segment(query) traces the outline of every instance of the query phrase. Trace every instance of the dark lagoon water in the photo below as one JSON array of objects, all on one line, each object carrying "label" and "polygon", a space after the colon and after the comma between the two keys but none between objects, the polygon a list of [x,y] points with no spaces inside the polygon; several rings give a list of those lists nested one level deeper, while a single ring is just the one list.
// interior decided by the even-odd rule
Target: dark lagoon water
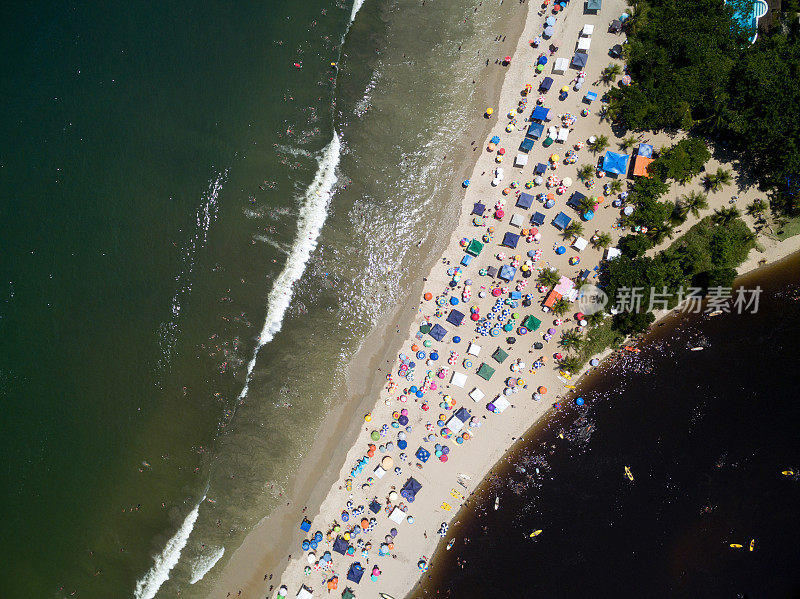
[{"label": "dark lagoon water", "polygon": [[[457,540],[450,552],[438,551],[424,584],[410,596],[475,598],[491,596],[548,597],[627,597],[788,598],[800,596],[800,559],[796,541],[800,526],[800,451],[798,385],[800,381],[800,256],[742,278],[737,284],[763,287],[758,314],[680,315],[650,334],[640,354],[629,354],[588,377],[574,393],[585,398],[585,406],[577,408],[572,399],[509,454],[449,532]],[[495,497],[500,499],[500,510],[494,511]],[[624,476],[627,465],[635,480]]]},{"label": "dark lagoon water", "polygon": [[488,91],[471,83],[500,67],[483,62],[509,52],[495,39],[503,22],[522,14],[520,5],[399,0],[272,2],[106,4],[47,2],[9,6],[3,10],[0,118],[0,394],[3,403],[0,597],[150,597],[203,592],[248,529],[269,512],[322,419],[342,396],[344,367],[367,333],[399,298],[455,215],[459,204],[442,200],[460,174],[452,168],[454,146],[469,145],[465,130]]}]

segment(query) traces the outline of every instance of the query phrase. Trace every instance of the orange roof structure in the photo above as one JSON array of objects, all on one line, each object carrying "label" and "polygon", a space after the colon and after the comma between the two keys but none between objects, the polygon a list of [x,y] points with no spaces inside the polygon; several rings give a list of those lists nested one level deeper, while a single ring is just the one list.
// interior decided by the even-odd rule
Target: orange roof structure
[{"label": "orange roof structure", "polygon": [[562,299],[563,296],[555,290],[551,290],[544,302],[544,306],[552,309],[552,308],[558,300]]},{"label": "orange roof structure", "polygon": [[654,158],[637,155],[634,160],[634,165],[633,176],[641,176],[648,177],[650,176],[647,169],[649,165],[653,160]]}]

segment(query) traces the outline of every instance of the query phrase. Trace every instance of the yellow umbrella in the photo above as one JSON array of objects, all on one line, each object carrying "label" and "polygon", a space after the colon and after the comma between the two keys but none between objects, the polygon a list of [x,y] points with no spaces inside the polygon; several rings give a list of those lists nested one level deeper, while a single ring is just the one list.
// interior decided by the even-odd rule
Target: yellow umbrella
[{"label": "yellow umbrella", "polygon": [[562,92],[568,92],[569,90],[569,86],[564,85],[561,89]]},{"label": "yellow umbrella", "polygon": [[559,160],[560,159],[558,154],[553,154],[552,156],[551,154],[550,160],[553,162],[558,162]]},{"label": "yellow umbrella", "polygon": [[493,113],[493,108],[487,108],[485,112],[485,113],[487,116],[491,116]]}]

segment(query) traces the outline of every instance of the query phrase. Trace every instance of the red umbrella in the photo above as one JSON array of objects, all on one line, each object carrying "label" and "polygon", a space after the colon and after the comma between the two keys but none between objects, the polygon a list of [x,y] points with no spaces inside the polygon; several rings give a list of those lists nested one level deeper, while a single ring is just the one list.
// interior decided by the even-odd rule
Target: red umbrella
[{"label": "red umbrella", "polygon": [[502,210],[496,210],[495,215],[496,218],[498,219],[502,219],[504,216],[504,210],[500,209]]},{"label": "red umbrella", "polygon": [[585,316],[584,315],[582,312],[579,312],[575,314],[577,320],[583,320]]},{"label": "red umbrella", "polygon": [[505,152],[505,148],[500,148],[497,153],[500,155],[504,155],[506,151]]},{"label": "red umbrella", "polygon": [[504,60],[504,62],[509,63],[511,62],[511,56],[506,56]]}]

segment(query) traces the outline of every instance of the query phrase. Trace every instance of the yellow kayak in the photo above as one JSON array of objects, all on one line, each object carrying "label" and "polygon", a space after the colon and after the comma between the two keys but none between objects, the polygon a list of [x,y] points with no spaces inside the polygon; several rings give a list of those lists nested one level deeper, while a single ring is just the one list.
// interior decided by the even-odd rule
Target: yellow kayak
[{"label": "yellow kayak", "polygon": [[634,481],[634,478],[630,469],[628,466],[624,466],[624,472],[625,476],[631,481]]},{"label": "yellow kayak", "polygon": [[732,543],[731,542],[730,547],[735,549],[739,549],[743,547],[741,544],[736,543]]},{"label": "yellow kayak", "polygon": [[794,475],[794,472],[791,470],[786,470],[781,472],[781,474],[785,476],[790,476]]},{"label": "yellow kayak", "polygon": [[749,546],[749,550],[751,553],[754,549],[754,545],[755,541],[754,539],[751,539]]},{"label": "yellow kayak", "polygon": [[540,530],[535,530],[528,536],[531,538],[536,537],[542,533],[544,531]]}]

